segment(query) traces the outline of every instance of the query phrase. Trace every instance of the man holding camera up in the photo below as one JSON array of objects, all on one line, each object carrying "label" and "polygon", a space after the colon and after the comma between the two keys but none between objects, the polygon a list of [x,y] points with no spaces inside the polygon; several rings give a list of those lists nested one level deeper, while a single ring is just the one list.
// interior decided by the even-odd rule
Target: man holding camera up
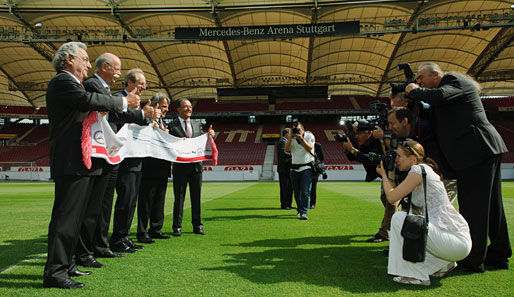
[{"label": "man holding camera up", "polygon": [[[495,269],[508,269],[508,259],[512,254],[502,199],[501,188],[501,163],[502,155],[507,149],[501,137],[493,126],[488,121],[479,95],[480,87],[478,83],[465,74],[452,72],[444,73],[436,63],[423,63],[418,70],[417,77],[418,84],[410,83],[406,88],[407,97],[417,100],[422,100],[430,104],[432,109],[432,124],[440,147],[443,154],[457,175],[459,198],[459,210],[469,224],[473,246],[470,254],[463,260],[459,262],[460,269],[469,272],[484,272],[484,264]],[[491,241],[488,247],[488,237]]]},{"label": "man holding camera up", "polygon": [[288,136],[288,140],[286,144],[285,150],[291,152],[292,160],[291,172],[290,172],[293,189],[298,212],[297,215],[302,220],[307,220],[308,218],[307,214],[310,204],[310,195],[313,176],[313,171],[311,163],[314,162],[314,148],[315,138],[313,134],[305,131],[302,123],[296,121]]},{"label": "man holding camera up", "polygon": [[[343,145],[347,156],[350,161],[354,161],[355,160],[362,163],[366,171],[366,182],[374,181],[377,177],[381,177],[376,173],[376,168],[377,164],[370,159],[370,154],[382,155],[384,154],[384,150],[380,141],[378,140],[383,137],[383,133],[382,129],[361,131],[358,125],[353,128],[352,137],[347,138]],[[392,204],[387,201],[382,189],[380,198],[384,207],[384,215],[378,232],[372,237],[365,241],[369,242],[378,243],[388,240],[388,233],[390,229],[391,219],[397,208],[397,203]],[[357,148],[354,147],[350,138],[354,138],[355,145]]]}]

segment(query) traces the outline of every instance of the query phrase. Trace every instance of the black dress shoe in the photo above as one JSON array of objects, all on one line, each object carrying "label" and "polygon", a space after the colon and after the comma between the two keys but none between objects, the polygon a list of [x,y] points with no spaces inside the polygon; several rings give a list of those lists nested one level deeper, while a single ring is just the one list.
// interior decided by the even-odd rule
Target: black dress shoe
[{"label": "black dress shoe", "polygon": [[145,234],[137,236],[137,238],[138,242],[143,243],[151,244],[156,242],[151,238],[150,237],[146,232]]},{"label": "black dress shoe", "polygon": [[149,236],[154,239],[168,239],[171,237],[168,235],[166,235],[161,232],[159,233],[150,233],[150,235]]},{"label": "black dress shoe", "polygon": [[143,249],[144,247],[145,246],[135,244],[130,238],[126,237],[123,240],[127,246],[128,246],[133,249]]},{"label": "black dress shoe", "polygon": [[388,241],[388,239],[384,237],[377,233],[378,234],[376,234],[372,237],[366,240],[366,242],[378,243],[386,241]]},{"label": "black dress shoe", "polygon": [[114,252],[121,253],[134,253],[137,251],[129,246],[123,241],[118,242],[118,243],[110,245],[110,249]]},{"label": "black dress shoe", "polygon": [[81,266],[88,267],[99,268],[103,267],[103,264],[99,263],[92,255],[88,255],[88,256],[84,258],[80,258],[76,259],[76,264],[80,265]]},{"label": "black dress shoe", "polygon": [[484,262],[485,265],[492,268],[500,270],[508,270],[509,268],[509,262],[507,259],[501,260],[494,260],[486,258]]},{"label": "black dress shoe", "polygon": [[92,274],[92,272],[90,271],[83,271],[76,269],[72,271],[67,272],[69,273],[67,274],[71,277],[75,277],[84,276]]},{"label": "black dress shoe", "polygon": [[118,258],[125,257],[125,254],[118,253],[111,251],[113,250],[107,249],[103,254],[99,255],[94,255],[98,258]]},{"label": "black dress shoe", "polygon": [[175,237],[181,236],[182,234],[181,232],[181,228],[173,228],[173,233],[171,234]]},{"label": "black dress shoe", "polygon": [[203,226],[201,225],[199,226],[197,226],[193,228],[193,233],[201,235],[205,235],[206,234],[203,229]]},{"label": "black dress shoe", "polygon": [[485,271],[484,264],[482,264],[477,267],[470,266],[467,262],[459,262],[461,261],[457,262],[458,266],[454,269],[454,271],[458,271],[466,273],[482,273]]},{"label": "black dress shoe", "polygon": [[85,287],[83,283],[77,282],[69,278],[65,278],[67,279],[59,280],[60,281],[50,280],[44,279],[43,284],[44,287],[51,288],[51,287],[65,289],[73,289]]}]

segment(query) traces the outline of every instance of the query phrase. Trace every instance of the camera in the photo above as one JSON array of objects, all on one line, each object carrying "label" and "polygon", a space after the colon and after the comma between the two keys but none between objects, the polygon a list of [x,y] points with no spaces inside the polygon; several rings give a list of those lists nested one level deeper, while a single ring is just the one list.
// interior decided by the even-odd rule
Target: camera
[{"label": "camera", "polygon": [[403,70],[406,78],[406,81],[403,83],[390,83],[392,89],[391,91],[393,95],[397,94],[398,93],[405,92],[405,89],[408,84],[418,82],[414,79],[414,75],[411,68],[409,63],[400,63],[402,64],[398,64],[397,69],[399,70]]},{"label": "camera", "polygon": [[336,134],[335,138],[337,143],[346,142],[348,141],[348,136],[345,134]]},{"label": "camera", "polygon": [[292,133],[295,134],[300,134],[301,132],[300,128],[296,127],[295,127],[291,129]]},{"label": "camera", "polygon": [[396,151],[389,151],[384,155],[382,155],[371,152],[368,153],[368,160],[371,166],[372,165],[376,165],[380,164],[381,160],[383,162],[384,168],[387,171],[393,171],[395,168]]}]

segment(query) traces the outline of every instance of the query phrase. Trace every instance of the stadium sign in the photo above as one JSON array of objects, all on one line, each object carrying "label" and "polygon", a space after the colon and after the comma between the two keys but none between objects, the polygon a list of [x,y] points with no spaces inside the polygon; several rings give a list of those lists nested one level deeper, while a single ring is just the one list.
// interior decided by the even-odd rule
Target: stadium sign
[{"label": "stadium sign", "polygon": [[220,27],[175,28],[175,40],[223,40],[246,39],[275,38],[310,37],[321,37],[339,35],[356,34],[360,33],[360,21],[350,21],[348,22],[337,22],[331,23],[309,24],[281,25],[254,26]]}]

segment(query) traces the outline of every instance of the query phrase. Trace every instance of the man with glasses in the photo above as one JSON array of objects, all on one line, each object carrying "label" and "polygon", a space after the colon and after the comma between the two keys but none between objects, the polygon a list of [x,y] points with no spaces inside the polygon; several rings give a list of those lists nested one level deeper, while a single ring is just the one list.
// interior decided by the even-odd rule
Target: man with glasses
[{"label": "man with glasses", "polygon": [[431,123],[436,135],[439,145],[444,156],[456,173],[457,177],[459,210],[469,224],[473,246],[470,254],[463,260],[459,262],[460,269],[469,272],[484,272],[484,264],[495,269],[508,269],[508,259],[512,254],[502,199],[501,188],[501,164],[502,154],[508,151],[501,137],[494,127],[489,123],[479,95],[480,85],[472,78],[466,74],[454,72],[444,73],[437,64],[429,62],[421,65],[418,70],[417,77],[418,84],[411,83],[406,88],[407,97],[417,100],[422,100],[431,105],[433,121]]},{"label": "man with glasses", "polygon": [[51,176],[55,183],[55,197],[48,234],[48,256],[44,271],[43,287],[54,287],[68,289],[84,287],[83,283],[77,282],[70,278],[90,274],[77,269],[72,260],[78,238],[79,231],[96,177],[102,173],[102,163],[94,159],[87,163],[87,157],[83,157],[82,142],[83,131],[88,132],[88,126],[83,127],[84,121],[90,112],[103,111],[126,111],[128,107],[135,107],[139,105],[140,97],[135,94],[128,94],[124,97],[113,98],[104,94],[87,92],[83,87],[82,82],[91,66],[86,50],[88,46],[79,42],[70,42],[62,45],[57,51],[53,60],[53,65],[57,72],[56,76],[51,80],[47,88],[46,99],[50,128],[50,160]]}]

